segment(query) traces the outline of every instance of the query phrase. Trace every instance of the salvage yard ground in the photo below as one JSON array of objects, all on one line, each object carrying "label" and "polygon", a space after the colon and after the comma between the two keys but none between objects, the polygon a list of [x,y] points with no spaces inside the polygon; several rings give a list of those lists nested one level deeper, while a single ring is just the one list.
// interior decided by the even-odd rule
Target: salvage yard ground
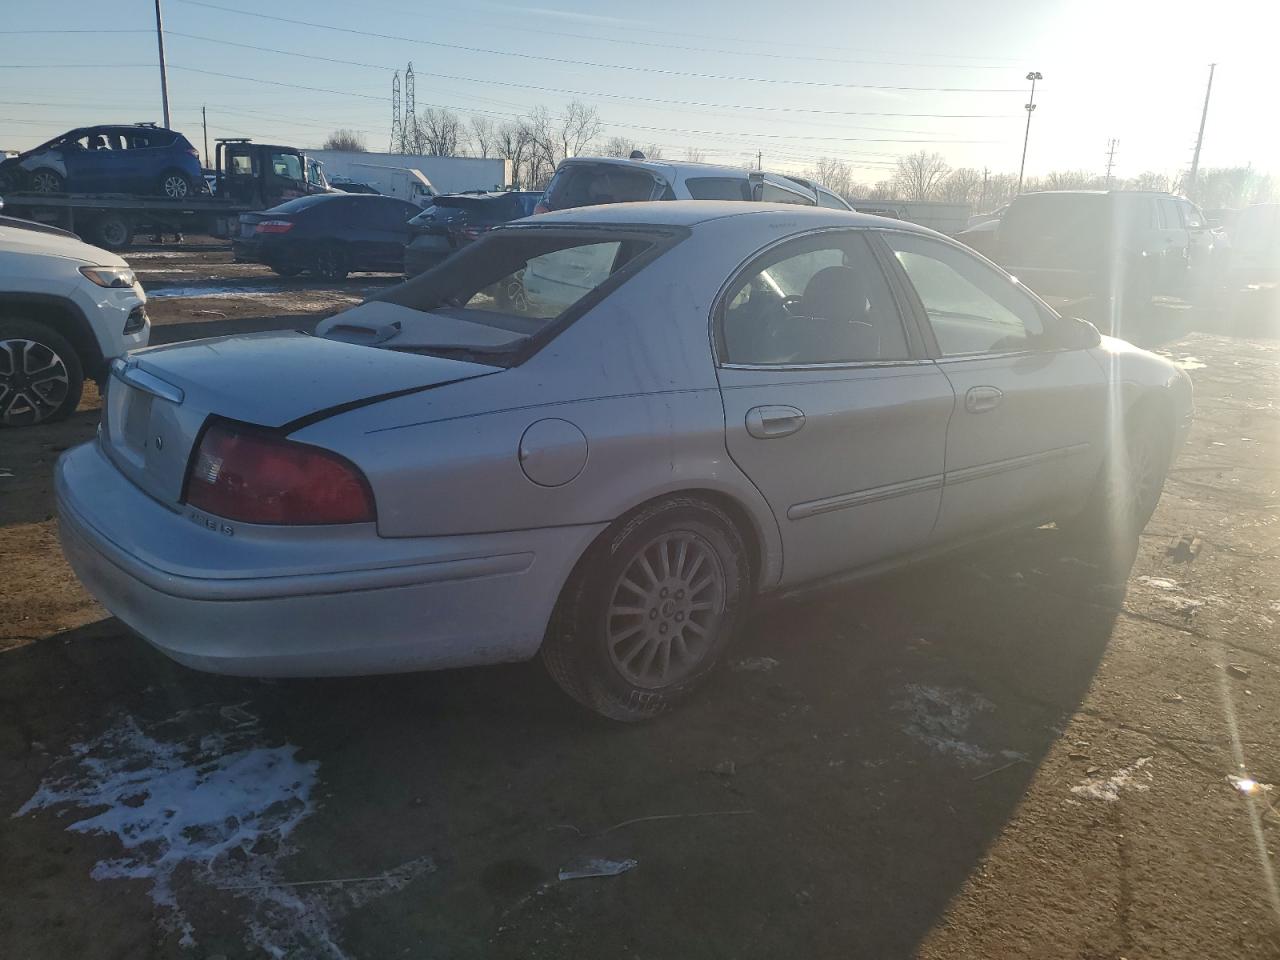
[{"label": "salvage yard ground", "polygon": [[[677,714],[645,726],[614,726],[572,706],[534,664],[372,679],[262,682],[204,676],[170,663],[110,617],[79,587],[57,548],[50,470],[59,452],[94,435],[99,414],[93,389],[70,422],[0,435],[0,907],[0,953],[7,957],[713,958],[1280,957],[1280,628],[1280,340],[1226,335],[1222,321],[1158,337],[1196,382],[1197,421],[1134,557],[1108,562],[1071,553],[1049,527],[966,557],[762,607],[707,694]],[[321,288],[232,263],[224,247],[146,249],[131,259],[151,293],[156,342],[313,323],[395,279],[364,276]]]}]

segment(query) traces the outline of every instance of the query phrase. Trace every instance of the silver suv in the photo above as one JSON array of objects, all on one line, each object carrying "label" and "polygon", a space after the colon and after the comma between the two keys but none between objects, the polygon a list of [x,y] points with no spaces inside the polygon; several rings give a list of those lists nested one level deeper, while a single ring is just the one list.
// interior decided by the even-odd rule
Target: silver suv
[{"label": "silver suv", "polygon": [[558,166],[535,212],[539,213],[600,204],[657,200],[733,200],[799,204],[845,210],[853,209],[841,197],[817,183],[800,177],[728,166],[691,162],[671,162],[660,160],[576,157],[562,161]]},{"label": "silver suv", "polygon": [[124,258],[85,243],[67,231],[0,215],[0,426],[24,426],[59,419],[76,410],[85,377],[102,381],[112,359],[148,343],[150,328],[144,291]]}]

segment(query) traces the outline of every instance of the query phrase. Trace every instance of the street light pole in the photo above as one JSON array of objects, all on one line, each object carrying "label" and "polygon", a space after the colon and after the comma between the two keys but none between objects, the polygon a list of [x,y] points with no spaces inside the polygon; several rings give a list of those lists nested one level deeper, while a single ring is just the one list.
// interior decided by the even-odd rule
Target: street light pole
[{"label": "street light pole", "polygon": [[1034,101],[1035,87],[1036,81],[1044,78],[1039,71],[1032,71],[1027,74],[1025,79],[1031,81],[1031,87],[1029,101],[1024,105],[1027,112],[1026,130],[1024,136],[1024,144],[1018,182],[1018,194],[1022,190],[1029,137],[1029,133],[1032,114],[1036,108]]},{"label": "street light pole", "polygon": [[160,74],[163,110],[164,128],[171,128],[169,102],[163,33],[163,25],[161,7],[161,0],[155,0],[155,10]]}]

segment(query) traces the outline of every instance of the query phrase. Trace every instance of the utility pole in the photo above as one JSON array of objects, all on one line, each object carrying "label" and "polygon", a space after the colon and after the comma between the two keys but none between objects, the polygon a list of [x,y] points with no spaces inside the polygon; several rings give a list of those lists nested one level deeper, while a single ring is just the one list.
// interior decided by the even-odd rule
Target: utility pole
[{"label": "utility pole", "polygon": [[757,155],[757,170],[762,172],[762,151],[758,150]]},{"label": "utility pole", "polygon": [[171,128],[169,101],[163,32],[163,25],[161,7],[161,0],[155,0],[155,11],[160,73],[164,127]]},{"label": "utility pole", "polygon": [[988,193],[989,171],[989,167],[983,167],[983,178],[981,194],[977,212],[981,213],[986,211]]},{"label": "utility pole", "polygon": [[1199,164],[1205,129],[1216,63],[1211,63],[1199,130],[1186,190],[1186,194],[1190,197],[1195,188],[1198,175]]},{"label": "utility pole", "polygon": [[1105,179],[1106,188],[1110,189],[1112,185],[1112,174],[1115,154],[1118,147],[1118,138],[1113,138],[1108,141],[1107,159]]},{"label": "utility pole", "polygon": [[1020,194],[1022,190],[1032,114],[1036,108],[1034,101],[1035,85],[1037,80],[1044,79],[1039,71],[1032,71],[1027,74],[1025,79],[1031,81],[1031,87],[1029,101],[1024,105],[1027,112],[1026,130],[1024,136],[1024,144],[1018,182],[1017,192]]},{"label": "utility pole", "polygon": [[204,162],[206,167],[210,167],[209,158],[206,106],[202,104],[202,122],[204,142]]}]

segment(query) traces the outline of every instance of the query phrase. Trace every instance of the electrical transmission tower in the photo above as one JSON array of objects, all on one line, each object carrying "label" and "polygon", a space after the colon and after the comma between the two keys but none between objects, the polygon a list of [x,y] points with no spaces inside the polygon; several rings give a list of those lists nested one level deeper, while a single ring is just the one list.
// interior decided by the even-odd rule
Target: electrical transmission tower
[{"label": "electrical transmission tower", "polygon": [[403,152],[404,131],[402,122],[401,107],[401,84],[399,70],[393,73],[392,88],[392,120],[389,152]]},{"label": "electrical transmission tower", "polygon": [[410,144],[415,152],[419,150],[419,141],[418,126],[415,97],[415,78],[411,60],[406,67],[404,82],[404,100],[403,133],[406,145],[402,152],[409,152]]},{"label": "electrical transmission tower", "polygon": [[1106,170],[1105,177],[1105,185],[1107,189],[1111,188],[1113,183],[1112,174],[1115,154],[1117,150],[1119,142],[1117,138],[1113,138],[1108,141]]}]

